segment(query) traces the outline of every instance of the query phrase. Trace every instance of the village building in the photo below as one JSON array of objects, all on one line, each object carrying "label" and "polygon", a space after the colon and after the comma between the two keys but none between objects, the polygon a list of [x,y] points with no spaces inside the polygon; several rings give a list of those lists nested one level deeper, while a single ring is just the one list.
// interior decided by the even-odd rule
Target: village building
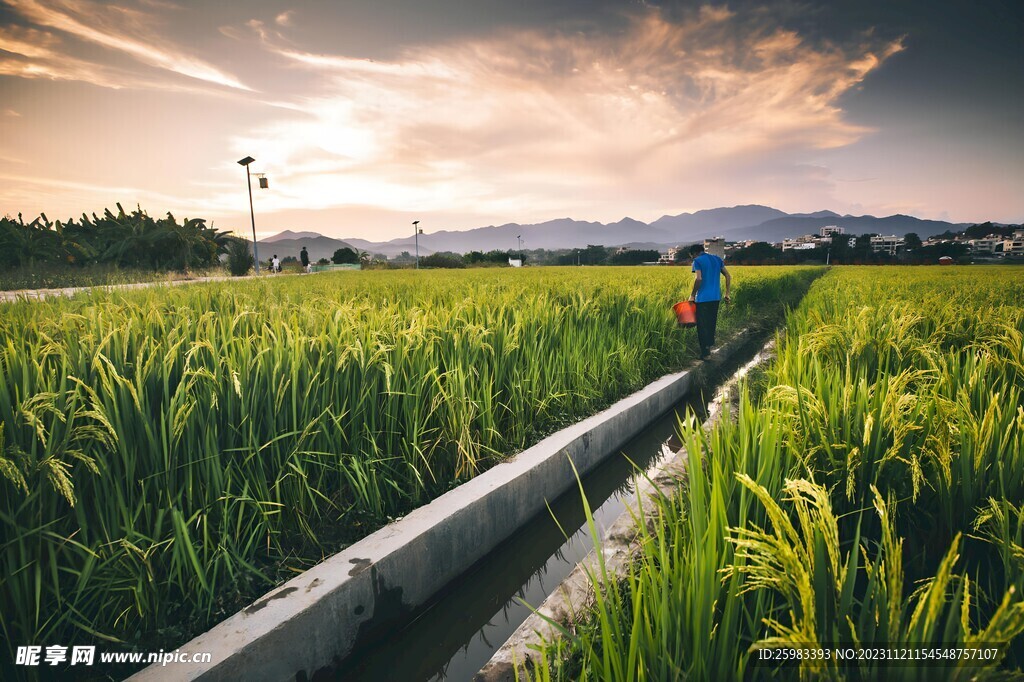
[{"label": "village building", "polygon": [[1002,246],[1004,242],[1003,238],[994,235],[990,235],[984,238],[974,239],[968,240],[968,244],[970,245],[973,252],[977,254],[995,254]]},{"label": "village building", "polygon": [[884,252],[892,255],[896,255],[897,251],[901,249],[905,246],[905,238],[894,235],[882,236],[884,235],[878,235],[870,237],[870,244],[873,252]]},{"label": "village building", "polygon": [[1003,241],[1002,246],[1003,255],[1024,255],[1024,234],[1019,231],[1012,238],[1008,238]]},{"label": "village building", "polygon": [[706,253],[718,256],[724,259],[725,255],[725,237],[715,237],[713,238],[705,239],[703,244]]}]

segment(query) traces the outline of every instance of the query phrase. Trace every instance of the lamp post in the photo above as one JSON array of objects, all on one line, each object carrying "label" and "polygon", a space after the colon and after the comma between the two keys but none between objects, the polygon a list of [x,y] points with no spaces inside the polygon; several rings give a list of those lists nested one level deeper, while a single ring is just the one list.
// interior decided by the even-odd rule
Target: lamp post
[{"label": "lamp post", "polygon": [[418,234],[420,233],[420,229],[418,228],[419,220],[417,220],[412,222],[414,229],[416,260],[416,269],[420,268],[419,267],[418,241]]},{"label": "lamp post", "polygon": [[[249,166],[255,159],[250,156],[248,156],[236,162],[240,165],[242,165],[246,168],[247,188],[249,197],[251,220],[253,236],[253,254],[254,258],[255,274],[259,275],[259,265],[253,206],[251,182]],[[265,179],[261,177],[261,187],[265,186]]]},{"label": "lamp post", "polygon": [[518,244],[518,248],[520,259],[521,264],[522,262],[522,242],[521,235],[517,235]]}]

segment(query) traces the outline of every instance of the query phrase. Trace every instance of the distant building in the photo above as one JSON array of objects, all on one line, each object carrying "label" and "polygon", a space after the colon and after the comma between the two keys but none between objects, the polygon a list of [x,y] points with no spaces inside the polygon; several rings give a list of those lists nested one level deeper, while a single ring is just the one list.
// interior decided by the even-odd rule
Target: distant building
[{"label": "distant building", "polygon": [[894,256],[899,249],[903,248],[905,244],[904,238],[893,235],[885,236],[879,235],[870,237],[871,248],[873,252],[884,252]]},{"label": "distant building", "polygon": [[997,251],[997,247],[1001,247],[1004,242],[1003,238],[991,236],[979,239],[972,239],[968,241],[974,253],[979,254],[993,254]]},{"label": "distant building", "polygon": [[508,261],[510,266],[513,267],[522,267],[523,263],[521,259],[517,259],[509,258]]},{"label": "distant building", "polygon": [[835,234],[841,235],[845,234],[845,228],[840,226],[832,225],[824,226],[819,229],[819,237],[828,237]]},{"label": "distant building", "polygon": [[725,257],[725,241],[724,237],[715,237],[715,238],[704,239],[704,246],[705,252],[723,258]]},{"label": "distant building", "polygon": [[828,245],[831,241],[831,237],[822,237],[811,235],[804,235],[799,237],[784,239],[781,245],[782,251],[797,250],[808,250]]},{"label": "distant building", "polygon": [[783,248],[784,251],[789,250],[812,250],[818,247],[814,242],[800,242],[787,245],[784,241]]},{"label": "distant building", "polygon": [[1015,232],[1014,238],[1004,240],[1002,250],[1005,255],[1024,255],[1024,233],[1019,238]]},{"label": "distant building", "polygon": [[661,254],[658,260],[658,264],[672,264],[675,262],[676,256],[678,252],[678,248],[674,247],[669,247],[667,254]]}]

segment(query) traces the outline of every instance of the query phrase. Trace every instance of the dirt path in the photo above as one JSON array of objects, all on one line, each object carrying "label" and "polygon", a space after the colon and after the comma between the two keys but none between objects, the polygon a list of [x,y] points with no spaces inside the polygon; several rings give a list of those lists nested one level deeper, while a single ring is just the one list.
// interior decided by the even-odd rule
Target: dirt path
[{"label": "dirt path", "polygon": [[[243,279],[238,277],[224,276],[216,276],[214,277],[199,277],[190,279],[166,280],[109,285],[103,285],[46,289],[28,289],[4,291],[0,291],[0,303],[13,302],[20,300],[38,300],[58,296],[70,296],[84,291],[95,290],[138,289],[154,286],[173,285],[180,285],[205,282],[211,282]],[[257,275],[250,275],[246,278],[254,277]],[[303,274],[301,273],[287,273],[291,274]],[[278,276],[288,276],[282,274]]]}]

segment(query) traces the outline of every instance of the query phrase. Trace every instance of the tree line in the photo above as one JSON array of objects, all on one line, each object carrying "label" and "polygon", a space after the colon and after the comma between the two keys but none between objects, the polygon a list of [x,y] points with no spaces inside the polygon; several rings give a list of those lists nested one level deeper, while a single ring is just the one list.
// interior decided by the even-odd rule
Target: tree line
[{"label": "tree line", "polygon": [[[517,260],[534,265],[637,265],[658,261],[660,254],[657,250],[622,250],[601,245],[589,245],[585,248],[565,249],[539,249],[519,251],[508,250],[472,251],[462,254],[450,251],[441,251],[420,257],[420,266],[428,268],[457,268],[498,266],[507,265],[510,260]],[[390,261],[396,264],[405,264],[416,261],[408,252],[404,252]]]},{"label": "tree line", "polygon": [[185,219],[180,222],[169,212],[162,219],[155,219],[139,208],[128,214],[119,203],[117,214],[106,208],[102,216],[83,214],[80,220],[50,221],[44,213],[27,224],[19,212],[16,220],[8,216],[0,218],[0,266],[8,267],[31,266],[41,264],[65,264],[74,266],[109,265],[160,270],[200,268],[218,264],[219,258],[237,238],[207,226],[204,219]]}]

